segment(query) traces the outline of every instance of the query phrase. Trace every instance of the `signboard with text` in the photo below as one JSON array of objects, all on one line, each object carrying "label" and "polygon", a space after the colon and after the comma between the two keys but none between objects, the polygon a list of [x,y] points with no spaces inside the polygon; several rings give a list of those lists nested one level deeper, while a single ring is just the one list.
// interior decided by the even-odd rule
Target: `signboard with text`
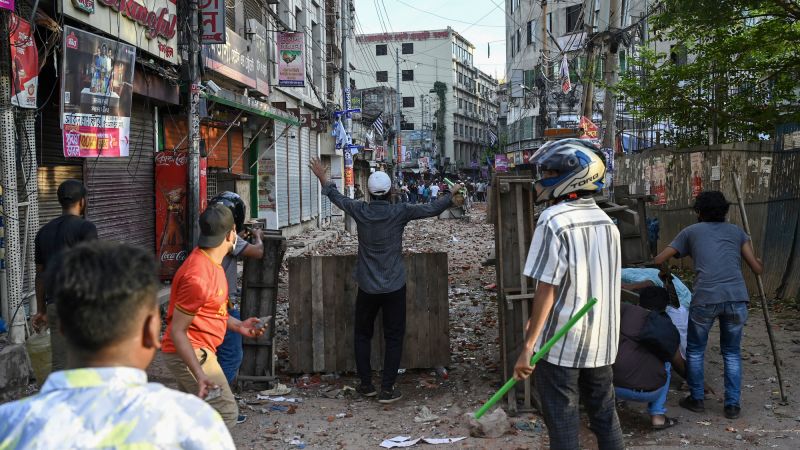
[{"label": "signboard with text", "polygon": [[279,86],[284,87],[303,87],[305,78],[304,33],[300,32],[295,33],[277,32],[278,70]]},{"label": "signboard with text", "polygon": [[230,29],[226,29],[227,39],[225,44],[221,45],[203,45],[202,50],[203,61],[206,67],[224,76],[254,89],[257,87],[256,63],[249,50],[249,42],[241,37]]},{"label": "signboard with text", "polygon": [[59,2],[63,14],[123,41],[176,65],[179,61],[177,49],[178,41],[177,33],[178,23],[176,12],[176,4],[174,0],[142,0],[138,3],[132,0],[66,0]]},{"label": "signboard with text", "polygon": [[269,95],[269,84],[270,80],[269,69],[269,58],[266,38],[267,34],[266,28],[254,19],[249,19],[249,27],[252,34],[251,37],[250,54],[255,62],[256,90],[265,95]]},{"label": "signboard with text", "polygon": [[205,45],[222,44],[226,44],[226,22],[225,20],[226,6],[225,0],[200,0],[198,6],[200,11],[201,31],[201,38],[200,42]]},{"label": "signboard with text", "polygon": [[11,104],[21,108],[35,109],[37,105],[38,75],[39,65],[38,53],[34,37],[32,36],[30,24],[15,14],[10,14],[8,27],[11,53],[11,76],[12,80],[11,91]]},{"label": "signboard with text", "polygon": [[65,25],[64,30],[62,73],[62,125],[63,151],[65,157],[124,157],[129,155],[129,141],[134,69],[137,48]]},{"label": "signboard with text", "polygon": [[495,154],[495,172],[507,172],[508,168],[508,160],[506,154]]}]

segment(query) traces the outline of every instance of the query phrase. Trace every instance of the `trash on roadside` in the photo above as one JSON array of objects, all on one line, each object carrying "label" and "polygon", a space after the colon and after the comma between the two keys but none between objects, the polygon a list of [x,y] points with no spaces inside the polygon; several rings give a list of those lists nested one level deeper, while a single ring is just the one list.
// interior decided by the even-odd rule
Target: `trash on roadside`
[{"label": "trash on roadside", "polygon": [[327,390],[322,392],[322,395],[327,398],[331,399],[335,399],[342,393],[342,389],[334,388],[332,387]]},{"label": "trash on roadside", "polygon": [[259,400],[265,400],[273,402],[284,403],[301,403],[303,399],[288,397],[282,397],[284,396],[277,397],[263,396],[259,394],[256,398]]},{"label": "trash on roadside", "polygon": [[497,408],[490,413],[483,416],[476,420],[473,413],[465,413],[467,419],[470,431],[470,435],[474,437],[478,437],[497,438],[502,436],[508,431],[509,427],[508,418],[505,412],[502,408]]},{"label": "trash on roadside", "polygon": [[[347,413],[338,413],[340,414],[336,414],[335,418],[340,419],[348,417],[349,414]],[[349,416],[352,417],[352,415]]]},{"label": "trash on roadside", "polygon": [[466,437],[444,438],[427,438],[423,437],[415,439],[411,439],[411,437],[405,436],[398,436],[384,440],[380,445],[382,448],[402,448],[414,446],[421,441],[432,445],[447,444],[454,443],[466,439]]},{"label": "trash on roadside", "polygon": [[271,389],[260,391],[258,394],[261,396],[282,396],[291,393],[291,389],[285,385],[280,383]]},{"label": "trash on roadside", "polygon": [[414,422],[419,423],[424,423],[433,422],[439,420],[439,416],[433,414],[431,410],[426,406],[422,406],[422,407],[418,415],[414,418]]},{"label": "trash on roadside", "polygon": [[[290,409],[289,408],[288,406],[280,405],[271,405],[267,410],[266,408],[267,411],[282,412],[286,412]],[[264,411],[264,409],[261,410]]]},{"label": "trash on roadside", "polygon": [[302,449],[306,447],[306,443],[301,440],[300,437],[296,436],[289,440],[288,444],[291,445],[295,446],[300,449]]},{"label": "trash on roadside", "polygon": [[458,437],[454,438],[422,438],[423,441],[427,443],[436,445],[441,444],[445,444],[454,443],[466,439],[466,437]]}]

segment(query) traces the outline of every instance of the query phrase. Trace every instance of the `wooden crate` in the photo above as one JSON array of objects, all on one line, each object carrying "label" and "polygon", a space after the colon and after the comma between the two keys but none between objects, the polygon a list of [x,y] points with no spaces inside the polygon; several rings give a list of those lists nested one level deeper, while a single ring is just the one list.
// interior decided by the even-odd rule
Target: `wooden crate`
[{"label": "wooden crate", "polygon": [[[351,372],[355,370],[353,342],[354,312],[358,287],[352,275],[356,262],[355,255],[340,256],[314,256],[289,259],[289,371],[295,373],[328,372]],[[406,331],[401,368],[429,368],[448,365],[450,361],[449,334],[448,265],[446,253],[417,253],[404,255],[407,276]],[[371,355],[373,371],[382,369],[384,345],[380,312],[376,321]]]}]

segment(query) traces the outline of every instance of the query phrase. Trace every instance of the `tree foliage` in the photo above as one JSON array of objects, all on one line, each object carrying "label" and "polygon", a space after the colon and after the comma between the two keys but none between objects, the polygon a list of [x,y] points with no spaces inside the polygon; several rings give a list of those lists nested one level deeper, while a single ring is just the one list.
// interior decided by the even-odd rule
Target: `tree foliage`
[{"label": "tree foliage", "polygon": [[445,119],[447,102],[446,99],[447,85],[441,81],[436,81],[433,86],[433,90],[437,96],[439,101],[439,107],[437,113],[437,119],[436,138],[439,143],[440,152],[443,152],[445,147],[445,141],[446,123]]},{"label": "tree foliage", "polygon": [[[650,20],[652,30],[650,41],[641,46],[631,68],[622,78],[616,88],[636,110],[633,114],[653,124],[671,123],[672,142],[683,145],[708,143],[709,130],[714,130],[716,140],[720,142],[757,139],[760,134],[772,135],[777,124],[800,121],[800,3],[796,0],[665,0]],[[654,50],[656,41],[675,43],[672,55]],[[685,51],[686,62],[680,61],[681,50]],[[663,44],[657,48],[664,50]]]}]

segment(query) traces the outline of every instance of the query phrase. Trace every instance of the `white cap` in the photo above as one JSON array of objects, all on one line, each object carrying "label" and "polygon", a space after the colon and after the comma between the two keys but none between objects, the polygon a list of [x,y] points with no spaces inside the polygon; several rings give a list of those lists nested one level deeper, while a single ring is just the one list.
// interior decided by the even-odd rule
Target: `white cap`
[{"label": "white cap", "polygon": [[373,195],[384,195],[390,192],[391,186],[391,181],[389,176],[384,172],[380,171],[376,171],[369,176],[368,183],[368,191]]}]

